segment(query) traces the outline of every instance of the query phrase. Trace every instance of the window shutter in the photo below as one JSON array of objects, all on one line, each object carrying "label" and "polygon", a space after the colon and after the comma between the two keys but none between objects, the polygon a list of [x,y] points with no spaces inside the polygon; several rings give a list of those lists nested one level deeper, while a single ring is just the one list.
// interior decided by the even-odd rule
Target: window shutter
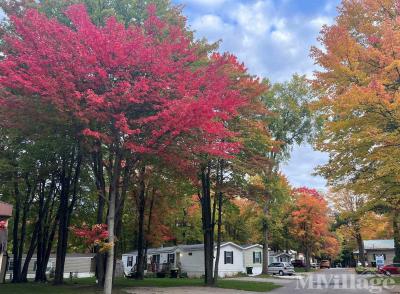
[{"label": "window shutter", "polygon": [[255,258],[256,252],[253,251],[253,263],[255,263]]},{"label": "window shutter", "polygon": [[233,252],[232,250],[231,254],[232,252],[232,264],[234,264],[234,260],[233,257],[234,259]]},{"label": "window shutter", "polygon": [[226,257],[227,254],[226,253],[228,252],[224,251],[224,264],[227,264],[227,255]]}]

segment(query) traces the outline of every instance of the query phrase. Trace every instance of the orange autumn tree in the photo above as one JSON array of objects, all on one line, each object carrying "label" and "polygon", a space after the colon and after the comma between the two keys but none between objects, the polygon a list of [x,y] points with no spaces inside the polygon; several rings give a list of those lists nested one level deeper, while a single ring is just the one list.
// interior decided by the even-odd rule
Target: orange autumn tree
[{"label": "orange autumn tree", "polygon": [[[294,201],[295,201],[294,207],[291,213],[291,225],[289,230],[294,239],[298,240],[299,244],[299,249],[303,251],[305,255],[306,269],[310,269],[310,258],[314,255],[320,254],[322,249],[326,247],[332,247],[332,239],[333,235],[329,233],[328,228],[329,221],[328,214],[328,208],[326,200],[314,189],[304,187],[293,190]],[[332,255],[331,251],[328,255]]]},{"label": "orange autumn tree", "polygon": [[400,65],[400,0],[343,0],[336,21],[333,25],[323,27],[319,39],[322,48],[312,48],[311,54],[321,70],[315,73],[314,87],[322,94],[318,104],[318,110],[324,119],[323,131],[316,145],[318,149],[330,154],[330,161],[318,171],[328,179],[329,184],[337,188],[346,188],[359,195],[368,195],[370,208],[384,210],[391,218],[394,230],[395,250],[395,262],[400,262],[400,150]]},{"label": "orange autumn tree", "polygon": [[323,246],[320,251],[319,254],[321,258],[325,258],[333,260],[337,258],[340,252],[341,247],[337,237],[334,233],[329,233],[322,238],[322,242]]}]

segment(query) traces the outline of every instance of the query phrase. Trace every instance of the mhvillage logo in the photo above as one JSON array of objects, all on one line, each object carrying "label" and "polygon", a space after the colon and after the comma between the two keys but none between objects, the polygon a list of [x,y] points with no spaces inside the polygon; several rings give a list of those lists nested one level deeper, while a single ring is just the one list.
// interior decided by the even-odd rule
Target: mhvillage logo
[{"label": "mhvillage logo", "polygon": [[389,290],[395,288],[395,282],[392,278],[386,277],[373,277],[369,278],[365,277],[360,277],[353,274],[349,274],[321,275],[315,274],[317,275],[310,275],[302,279],[297,280],[297,285],[295,289],[298,290],[302,289],[313,290],[331,289],[338,290],[363,290],[370,293],[381,293],[383,288]]}]

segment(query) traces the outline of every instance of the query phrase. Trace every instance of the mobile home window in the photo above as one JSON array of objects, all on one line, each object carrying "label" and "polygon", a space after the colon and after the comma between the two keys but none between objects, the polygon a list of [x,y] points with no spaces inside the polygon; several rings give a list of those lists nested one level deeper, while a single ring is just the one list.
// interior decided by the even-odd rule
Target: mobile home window
[{"label": "mobile home window", "polygon": [[233,264],[233,251],[224,251],[224,263],[227,264]]},{"label": "mobile home window", "polygon": [[8,269],[9,271],[13,271],[14,264],[13,261],[9,261],[8,265]]},{"label": "mobile home window", "polygon": [[34,271],[36,271],[37,267],[37,261],[34,261],[33,270]]},{"label": "mobile home window", "polygon": [[261,252],[253,252],[253,263],[262,263],[261,254]]},{"label": "mobile home window", "polygon": [[172,254],[168,254],[168,263],[173,264],[174,264],[175,260],[175,255],[173,252]]},{"label": "mobile home window", "polygon": [[152,262],[158,264],[160,263],[160,256],[158,253],[157,255],[153,255],[152,258]]},{"label": "mobile home window", "polygon": [[134,266],[133,265],[133,256],[128,256],[127,262],[127,266],[130,267]]}]

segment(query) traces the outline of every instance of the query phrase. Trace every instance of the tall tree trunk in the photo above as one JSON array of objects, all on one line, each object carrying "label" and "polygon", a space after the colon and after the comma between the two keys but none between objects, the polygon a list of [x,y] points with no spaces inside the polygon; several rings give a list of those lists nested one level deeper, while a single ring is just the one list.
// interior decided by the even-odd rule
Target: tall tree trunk
[{"label": "tall tree trunk", "polygon": [[30,245],[25,258],[21,273],[20,277],[20,281],[23,282],[27,282],[27,276],[29,264],[36,248],[37,246],[37,242],[38,226],[36,225],[32,234],[31,241]]},{"label": "tall tree trunk", "polygon": [[108,254],[106,262],[106,267],[104,287],[104,294],[112,294],[112,289],[114,268],[114,261],[115,239],[115,222],[116,200],[116,194],[118,189],[121,169],[121,165],[122,157],[121,150],[117,149],[115,153],[115,157],[112,169],[111,178],[110,189],[109,193],[110,195],[109,200],[109,204],[107,220],[108,230],[108,241],[111,245],[110,249],[108,250]]},{"label": "tall tree trunk", "polygon": [[138,222],[138,230],[137,249],[138,253],[137,258],[137,264],[136,279],[142,280],[144,277],[144,249],[145,245],[144,236],[144,225],[145,213],[146,199],[145,194],[146,190],[145,181],[145,166],[143,166],[140,171],[139,178],[139,187],[137,197]]},{"label": "tall tree trunk", "polygon": [[222,206],[223,200],[222,202],[223,197],[223,193],[219,191],[218,196],[218,214],[217,233],[217,245],[215,262],[214,271],[214,285],[216,285],[218,278],[219,265],[220,255],[222,228]]},{"label": "tall tree trunk", "polygon": [[394,239],[394,243],[395,255],[393,259],[393,262],[396,263],[400,263],[400,210],[394,210],[393,215],[393,223]]},{"label": "tall tree trunk", "polygon": [[[128,189],[129,180],[131,175],[132,162],[129,160],[124,169],[122,179],[122,183],[121,192],[117,194],[116,204],[115,221],[115,235],[117,240],[121,240],[122,230],[122,218],[124,210],[125,201]],[[119,243],[115,250],[116,252],[114,256],[114,272],[113,277],[115,277],[115,273],[117,257],[118,255],[123,253],[122,242]]]},{"label": "tall tree trunk", "polygon": [[[106,196],[104,173],[103,156],[101,152],[101,147],[99,142],[98,145],[98,151],[92,155],[93,163],[92,167],[95,179],[98,196],[97,214],[96,221],[97,224],[101,224],[104,223],[104,215]],[[95,246],[94,250],[95,254],[95,264],[96,262],[95,274],[97,281],[97,285],[102,288],[104,287],[105,273],[106,258],[106,254],[99,252],[100,247]]]},{"label": "tall tree trunk", "polygon": [[[65,261],[67,250],[70,220],[77,197],[77,190],[80,174],[82,155],[79,143],[76,144],[69,157],[69,165],[67,169],[66,161],[64,161],[61,179],[61,186],[59,210],[60,217],[59,220],[59,225],[57,243],[56,270],[55,271],[54,284],[62,284],[64,280],[64,273]],[[71,193],[71,185],[72,187],[72,196],[71,201],[69,200]]]},{"label": "tall tree trunk", "polygon": [[268,200],[267,202],[264,206],[263,213],[264,211],[264,219],[262,227],[263,247],[263,253],[262,251],[263,256],[262,265],[262,274],[263,274],[267,275],[268,273],[269,254],[268,250],[269,244],[269,230],[268,221],[269,209],[269,205]]},{"label": "tall tree trunk", "polygon": [[[155,199],[155,189],[153,186],[152,193],[149,209],[148,221],[147,226],[146,235],[149,236],[151,231],[151,225],[153,210]],[[147,253],[149,245],[149,243],[147,239],[145,241],[145,246],[144,255],[146,258],[147,259]],[[146,261],[146,266],[147,264],[147,260]]]},{"label": "tall tree trunk", "polygon": [[55,275],[53,284],[63,284],[64,270],[65,260],[64,247],[64,243],[67,242],[66,237],[66,232],[68,229],[67,224],[68,202],[69,193],[70,185],[70,179],[68,175],[66,175],[66,165],[63,168],[63,175],[61,178],[61,188],[59,208],[60,219],[59,221],[57,239],[56,262]]},{"label": "tall tree trunk", "polygon": [[[16,257],[14,253],[13,267],[14,265],[14,274],[17,273],[17,275],[13,278],[13,282],[22,282],[21,278],[21,274],[22,260],[25,241],[26,235],[26,230],[28,214],[31,207],[35,192],[30,183],[27,175],[25,175],[26,192],[25,199],[23,206],[21,220],[21,226],[19,240],[18,237],[18,232],[16,232],[17,238],[17,252]],[[17,191],[18,189],[17,185],[16,187]],[[18,224],[16,227],[18,228]]]},{"label": "tall tree trunk", "polygon": [[46,280],[45,271],[43,271],[43,267],[46,267],[48,264],[44,265],[44,260],[46,247],[45,246],[45,241],[48,237],[46,234],[44,227],[45,217],[46,212],[45,203],[45,180],[40,184],[39,201],[38,214],[38,218],[35,229],[37,230],[37,250],[36,267],[35,282],[40,282],[38,281],[45,282]]},{"label": "tall tree trunk", "polygon": [[359,261],[364,268],[365,266],[365,264],[364,245],[362,237],[360,230],[360,228],[358,224],[356,224],[355,227],[355,231],[357,244],[359,252]]},{"label": "tall tree trunk", "polygon": [[212,209],[211,205],[210,184],[210,171],[211,173],[210,162],[206,168],[202,168],[201,172],[201,176],[202,192],[200,198],[201,202],[202,214],[203,236],[204,242],[204,257],[205,275],[204,280],[206,285],[213,285],[213,275],[214,253],[214,226],[212,222]]},{"label": "tall tree trunk", "polygon": [[[18,255],[19,249],[19,242],[18,229],[20,216],[21,202],[19,189],[17,181],[17,178],[15,178],[14,186],[15,202],[14,222],[13,227],[13,246],[12,250],[13,256],[13,277],[12,282],[15,283],[19,282],[19,272],[18,263],[16,262],[18,259],[19,253]],[[17,177],[16,174],[15,177]]]},{"label": "tall tree trunk", "polygon": [[223,183],[224,165],[224,161],[220,159],[219,164],[219,169],[217,169],[217,173],[218,195],[218,208],[218,213],[217,234],[217,245],[215,262],[214,269],[214,279],[213,281],[215,286],[217,284],[219,267],[220,253],[221,244],[222,232],[222,212],[223,196],[222,187]]},{"label": "tall tree trunk", "polygon": [[307,244],[306,243],[305,250],[305,262],[306,260],[305,269],[307,271],[309,271],[311,267],[311,261],[310,263],[311,253],[310,246]]}]

